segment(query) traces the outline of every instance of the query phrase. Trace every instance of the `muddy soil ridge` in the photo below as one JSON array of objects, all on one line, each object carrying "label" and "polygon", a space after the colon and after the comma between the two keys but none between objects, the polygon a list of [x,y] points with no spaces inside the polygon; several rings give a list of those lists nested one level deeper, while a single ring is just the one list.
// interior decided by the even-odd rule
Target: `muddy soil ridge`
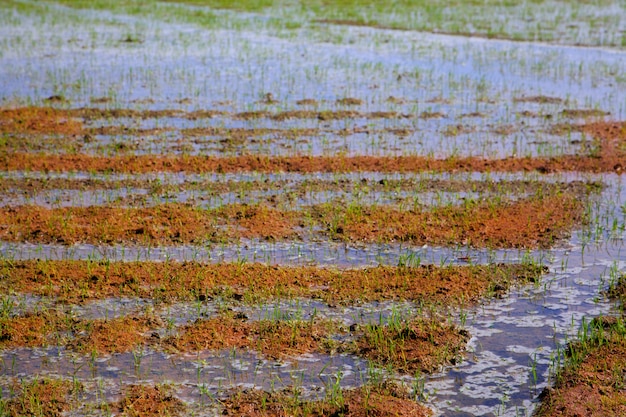
[{"label": "muddy soil ridge", "polygon": [[[232,157],[191,155],[174,156],[158,155],[141,155],[103,156],[80,154],[34,154],[8,150],[0,153],[0,170],[28,170],[65,172],[73,171],[118,172],[145,173],[150,172],[186,172],[190,173],[213,172],[351,172],[358,171],[401,172],[521,172],[535,171],[541,173],[564,172],[623,172],[625,163],[626,122],[612,121],[594,121],[581,124],[561,124],[554,126],[553,131],[564,134],[570,131],[582,132],[596,142],[589,153],[577,155],[565,155],[546,157],[518,157],[514,156],[498,159],[490,159],[479,157],[451,157],[442,159],[420,156],[277,156],[249,155]],[[26,134],[88,135],[88,131],[83,125],[90,118],[103,116],[120,117],[130,115],[141,119],[168,116],[195,118],[194,114],[171,110],[153,111],[83,109],[67,110],[43,107],[0,110],[0,131],[9,135]],[[356,116],[345,112],[331,113],[338,119]],[[372,113],[369,117],[396,117],[386,114]],[[305,116],[299,111],[288,117]],[[579,117],[582,110],[572,115]],[[296,136],[304,132],[293,131]],[[241,140],[247,140],[244,132]]]}]

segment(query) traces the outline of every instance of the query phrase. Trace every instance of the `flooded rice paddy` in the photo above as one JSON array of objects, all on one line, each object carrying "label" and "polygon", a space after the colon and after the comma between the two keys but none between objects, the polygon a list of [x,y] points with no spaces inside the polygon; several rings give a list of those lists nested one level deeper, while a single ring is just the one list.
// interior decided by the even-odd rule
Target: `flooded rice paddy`
[{"label": "flooded rice paddy", "polygon": [[[571,14],[571,26],[556,24],[535,33],[517,7],[507,11],[518,35],[492,26],[485,33],[481,16],[471,25],[428,27],[417,12],[365,16],[366,23],[335,12],[270,8],[241,11],[169,2],[120,6],[74,2],[0,1],[0,383],[2,412],[14,409],[31,381],[70,381],[73,388],[54,415],[132,415],[122,400],[134,386],[160,387],[185,404],[170,414],[206,416],[247,414],[233,402],[250,392],[287,393],[282,405],[322,399],[345,413],[354,388],[386,386],[381,381],[394,381],[391,409],[407,399],[443,416],[531,416],[565,360],[568,345],[593,318],[622,314],[603,291],[626,270],[624,247],[626,196],[622,176],[626,161],[626,55],[624,44],[624,8],[612,3],[599,12],[590,4]],[[546,9],[525,11],[540,16],[555,5],[547,1]],[[614,32],[597,31],[596,17]]]}]

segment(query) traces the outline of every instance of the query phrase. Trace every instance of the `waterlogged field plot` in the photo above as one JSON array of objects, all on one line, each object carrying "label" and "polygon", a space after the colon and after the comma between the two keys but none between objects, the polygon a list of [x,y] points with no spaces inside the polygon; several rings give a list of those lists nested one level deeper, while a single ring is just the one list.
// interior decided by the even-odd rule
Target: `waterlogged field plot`
[{"label": "waterlogged field plot", "polygon": [[298,416],[437,415],[452,416],[609,415],[624,415],[624,327],[617,298],[623,297],[626,195],[622,178],[626,164],[626,11],[620,1],[520,3],[377,2],[215,1],[49,1],[3,0],[0,5],[0,415],[198,415]]}]

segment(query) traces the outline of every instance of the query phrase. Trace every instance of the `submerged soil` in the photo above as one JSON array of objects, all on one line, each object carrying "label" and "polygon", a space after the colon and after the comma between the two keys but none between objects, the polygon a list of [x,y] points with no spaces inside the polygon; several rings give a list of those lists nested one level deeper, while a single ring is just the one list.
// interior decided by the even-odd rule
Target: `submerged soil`
[{"label": "submerged soil", "polygon": [[[80,109],[64,110],[52,108],[27,107],[0,110],[0,133],[5,133],[14,144],[0,154],[0,170],[13,170],[117,172],[142,173],[159,171],[168,172],[242,172],[246,171],[269,172],[343,172],[362,171],[399,172],[446,171],[477,172],[499,171],[504,172],[530,171],[547,172],[578,171],[587,172],[622,172],[625,166],[624,141],[625,122],[597,121],[580,124],[558,125],[554,130],[559,133],[574,129],[588,134],[599,141],[598,146],[591,153],[584,155],[564,155],[549,157],[510,157],[502,159],[491,159],[479,157],[451,157],[443,159],[415,156],[270,156],[245,155],[233,157],[188,155],[175,156],[149,155],[96,156],[74,153],[77,147],[70,146],[72,153],[37,155],[20,151],[19,140],[12,135],[37,134],[79,136],[86,140],[96,132],[83,126],[83,122],[96,119],[125,117],[137,119],[172,117],[194,120],[224,114],[215,111],[187,112],[176,110],[148,110],[144,111],[125,109],[110,110],[94,109]],[[260,111],[233,114],[234,119],[268,118],[277,122],[293,118],[313,118],[321,120],[336,120],[350,118],[388,118],[411,117],[390,112],[359,113],[351,110],[321,111],[297,110],[275,113]],[[211,128],[205,132],[190,130],[184,134],[215,134],[229,141],[245,141],[254,136],[277,133],[271,129],[258,131],[242,129]],[[579,118],[602,117],[596,110],[564,110],[563,117]],[[295,138],[312,133],[308,130],[280,130],[280,136]],[[521,100],[546,100],[550,98],[530,97]],[[102,127],[112,133],[117,127]]]},{"label": "submerged soil", "polygon": [[513,194],[520,195],[534,193],[539,189],[548,194],[561,191],[570,191],[579,192],[583,189],[598,190],[603,186],[599,183],[574,181],[565,183],[544,183],[528,180],[465,180],[422,178],[386,178],[375,181],[365,175],[359,179],[342,178],[336,179],[320,179],[315,177],[291,180],[278,178],[271,181],[264,179],[255,180],[199,179],[190,180],[180,183],[168,182],[168,180],[148,179],[130,177],[122,179],[79,178],[47,178],[25,177],[18,178],[6,177],[0,183],[0,191],[4,193],[20,193],[29,194],[43,191],[58,190],[115,190],[123,188],[130,189],[144,189],[153,194],[164,194],[194,191],[204,191],[211,195],[217,195],[225,193],[237,193],[281,191],[292,193],[301,196],[315,192],[361,192],[365,194],[372,192],[396,192],[401,191],[417,193],[430,192],[463,192]]}]

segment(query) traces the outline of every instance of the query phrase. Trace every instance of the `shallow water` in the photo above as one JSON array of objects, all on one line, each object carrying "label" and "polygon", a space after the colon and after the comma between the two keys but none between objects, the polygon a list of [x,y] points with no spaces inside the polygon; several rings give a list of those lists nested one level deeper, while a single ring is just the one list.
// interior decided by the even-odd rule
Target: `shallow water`
[{"label": "shallow water", "polygon": [[[197,407],[202,403],[212,405],[213,413],[217,405],[215,399],[223,397],[233,388],[262,388],[267,390],[300,387],[304,398],[316,398],[323,395],[323,387],[332,385],[338,377],[344,387],[359,387],[371,374],[366,361],[346,355],[331,356],[311,354],[281,361],[266,360],[252,351],[230,350],[215,352],[199,352],[191,354],[166,354],[149,350],[102,356],[76,353],[57,348],[41,349],[29,349],[23,348],[1,352],[0,357],[0,387],[4,398],[9,394],[9,387],[14,379],[27,378],[35,374],[48,377],[57,377],[79,381],[87,388],[82,395],[82,401],[99,404],[119,399],[122,389],[129,384],[172,384],[177,396]],[[91,416],[97,409],[84,413]]]},{"label": "shallow water", "polygon": [[[610,314],[612,306],[599,292],[607,285],[610,275],[625,270],[622,233],[598,229],[592,237],[578,231],[564,248],[541,252],[499,251],[484,251],[467,249],[417,248],[390,244],[355,247],[327,243],[274,243],[248,242],[236,249],[221,248],[220,255],[211,255],[212,260],[230,260],[250,256],[249,260],[296,264],[307,262],[323,265],[354,266],[383,263],[396,265],[405,255],[416,254],[426,263],[463,263],[468,255],[474,262],[517,261],[529,256],[550,265],[550,271],[539,284],[514,290],[502,300],[486,301],[476,308],[450,313],[457,322],[464,323],[472,335],[471,352],[461,364],[427,379],[421,396],[443,416],[479,415],[504,415],[511,416],[530,415],[537,395],[550,380],[550,373],[558,363],[564,344],[576,337],[581,322],[602,314]],[[347,325],[360,320],[367,322],[382,320],[397,311],[410,315],[416,310],[409,304],[386,303],[351,307],[329,307],[315,301],[294,300],[242,309],[252,319],[275,318],[310,318],[312,314],[340,319]],[[201,317],[207,317],[215,313],[217,307],[209,303],[154,306],[141,300],[105,301],[73,308],[77,315],[96,318],[122,311],[130,312],[156,308],[162,318],[180,325]],[[151,259],[190,259],[193,251],[196,259],[207,259],[208,255],[197,248],[156,248],[152,251],[145,249],[99,248],[101,257],[131,260],[141,255]],[[98,249],[78,246],[73,248],[14,245],[12,256],[19,258],[37,257],[48,258],[93,258]],[[2,353],[5,365],[12,362],[12,371],[5,367],[4,376],[8,378],[12,374],[28,374],[41,367],[41,350],[20,349]],[[110,365],[112,374],[104,373],[97,376],[106,385],[120,379],[129,383],[135,380],[133,360],[130,354],[106,360],[118,365]],[[622,206],[626,200],[619,179],[614,176],[609,188],[604,191],[598,213],[600,220]],[[250,384],[250,380],[271,381],[275,365],[262,365],[250,377],[236,372],[232,384]],[[198,400],[197,385],[188,388],[193,369],[185,371],[164,370],[164,375],[183,375],[177,380],[183,392],[192,392],[188,398]],[[207,353],[203,360],[221,362],[219,372],[227,372],[224,356]],[[305,384],[311,392],[322,391],[325,385],[311,377]],[[335,357],[331,361],[342,369],[356,359],[345,357]],[[367,373],[364,364],[356,381],[345,378],[346,385],[359,384]],[[67,358],[59,361],[58,374],[67,375],[69,367]],[[148,353],[156,368],[158,361],[167,361],[157,353]],[[409,376],[399,376],[411,387],[415,381]],[[228,385],[219,378],[210,387]],[[156,375],[146,379],[158,381],[158,371]],[[625,219],[621,213],[618,218],[622,225]],[[307,363],[305,373],[312,374]]]},{"label": "shallow water", "polygon": [[[103,259],[133,261],[141,260],[164,261],[168,260],[214,262],[258,262],[302,265],[311,264],[323,266],[353,267],[372,266],[383,264],[397,265],[403,260],[411,259],[426,264],[468,263],[501,262],[520,260],[527,252],[516,250],[484,250],[459,247],[455,249],[425,246],[419,247],[403,244],[372,244],[364,245],[333,242],[280,242],[252,241],[243,239],[239,245],[211,245],[206,247],[188,246],[165,247],[161,246],[150,247],[127,246],[98,246],[86,244],[77,244],[70,246],[47,244],[16,244],[8,242],[0,242],[0,252],[7,259]],[[541,253],[528,252],[530,256],[542,256]]]},{"label": "shallow water", "polygon": [[[475,154],[485,156],[565,154],[577,150],[568,137],[553,137],[541,131],[562,119],[560,111],[571,108],[600,109],[619,119],[626,115],[626,99],[618,93],[626,68],[625,51],[547,45],[354,27],[329,27],[294,30],[289,37],[280,37],[270,30],[204,30],[192,24],[166,23],[140,17],[71,9],[23,1],[29,12],[6,17],[0,38],[7,47],[0,57],[0,100],[8,103],[26,100],[38,104],[53,94],[61,94],[74,106],[93,106],[92,99],[109,98],[107,106],[194,110],[214,109],[236,111],[293,109],[298,99],[311,98],[318,100],[322,109],[346,108],[361,111],[396,111],[417,116],[425,112],[441,112],[444,117],[425,119],[372,120],[354,119],[335,121],[291,120],[277,125],[287,127],[320,126],[331,130],[383,126],[407,125],[417,133],[402,139],[358,135],[346,138],[329,135],[308,141],[301,147],[263,146],[246,149],[256,153],[288,153],[323,154],[329,152],[388,154],[403,153],[442,156]],[[228,127],[275,127],[277,123],[266,119],[243,121],[219,117],[198,122]],[[446,130],[458,131],[461,116],[477,112],[489,115],[484,123],[470,122],[478,131],[445,136]],[[520,102],[513,99],[537,95],[560,98],[561,102],[543,104]],[[335,100],[352,96],[364,101],[361,106],[339,106]],[[517,127],[512,134],[492,134],[489,128],[511,124]],[[524,110],[552,116],[552,120],[535,118],[521,120],[519,116]],[[317,37],[319,31],[349,43],[332,43]],[[120,41],[132,33],[142,40],[133,44]],[[278,104],[263,104],[265,93],[272,93]],[[22,26],[38,27],[37,33],[24,33]],[[405,103],[387,101],[390,96],[402,99]]]},{"label": "shallow water", "polygon": [[[614,120],[625,119],[626,51],[503,41],[357,27],[321,26],[304,27],[278,33],[267,25],[258,31],[259,15],[222,12],[221,17],[233,26],[203,27],[180,17],[170,21],[105,12],[80,11],[33,1],[18,1],[24,10],[0,13],[0,102],[8,106],[50,104],[44,99],[60,93],[68,100],[58,106],[92,106],[141,109],[222,110],[231,114],[197,120],[181,118],[93,121],[89,125],[179,129],[209,126],[231,128],[318,128],[322,133],[294,141],[277,135],[227,146],[214,137],[187,138],[177,132],[139,140],[129,153],[177,152],[228,155],[243,153],[280,155],[369,154],[378,155],[487,156],[551,155],[583,151],[581,135],[561,136],[547,133],[554,124],[583,121],[564,117],[563,109],[602,109]],[[623,252],[625,195],[620,177],[581,175],[546,176],[511,174],[445,174],[438,178],[477,179],[606,180],[609,184],[591,213],[591,225],[550,251],[484,250],[391,244],[363,245],[321,241],[281,242],[243,241],[237,245],[156,247],[75,245],[71,246],[0,243],[0,256],[11,259],[70,259],[239,261],[341,267],[359,267],[419,260],[426,264],[509,262],[531,259],[549,264],[550,271],[538,285],[514,289],[509,296],[467,310],[450,312],[451,318],[466,326],[473,336],[465,362],[426,379],[421,397],[441,415],[529,416],[537,395],[549,381],[565,342],[575,337],[582,321],[613,312],[611,303],[600,294],[611,274],[626,271]],[[252,352],[200,352],[194,355],[168,355],[152,351],[97,357],[53,348],[0,351],[0,384],[5,398],[13,379],[47,375],[76,378],[86,386],[87,400],[96,403],[117,398],[123,385],[139,382],[173,382],[178,395],[198,406],[234,386],[272,388],[301,384],[306,395],[323,395],[323,389],[340,377],[342,386],[358,386],[376,372],[361,359],[345,356],[309,355],[278,362],[265,360]],[[421,178],[423,174],[219,174],[193,175],[160,173],[136,176],[118,174],[10,172],[1,177],[101,179],[115,182],[138,177],[182,185],[193,181],[358,180]],[[399,310],[408,315],[416,313],[411,303],[385,303],[333,308],[311,300],[282,300],[258,306],[232,306],[254,319],[277,316],[310,318],[314,314],[340,319],[346,324],[382,320]],[[156,305],[148,300],[102,300],[70,308],[78,317],[101,318],[152,311],[178,326],[215,313],[220,306],[215,303]],[[357,117],[340,120],[296,119],[279,122],[268,118],[246,121],[231,116],[235,112],[263,110],[273,113],[301,108],[319,110],[394,111],[411,117],[391,120]],[[0,204],[94,205],[145,192],[129,189],[77,194],[67,189],[6,201]],[[15,304],[15,313],[43,307],[66,308],[47,299],[13,294],[2,301]],[[84,149],[93,152],[133,139],[123,136],[99,136]],[[385,128],[406,128],[412,132],[405,137],[387,133],[365,134]],[[553,103],[524,102],[515,99],[538,95],[560,99]],[[419,386],[424,376],[396,375],[410,386]],[[362,99],[360,106],[341,106],[336,100],[346,97]],[[297,106],[296,101],[305,97],[319,101],[316,106]],[[309,202],[347,195],[307,196]],[[401,197],[416,197],[432,202],[431,195],[407,194]],[[263,103],[266,94],[271,93],[278,103]],[[225,201],[239,202],[238,196],[228,194]],[[77,414],[97,414],[98,410],[84,409]],[[383,205],[391,197],[374,195]],[[441,113],[438,117],[425,117],[424,112]]]},{"label": "shallow water", "polygon": [[470,201],[484,201],[497,198],[509,201],[514,201],[528,196],[523,194],[503,195],[505,193],[451,192],[421,192],[399,191],[383,192],[366,190],[354,192],[330,191],[301,191],[288,194],[288,190],[249,191],[233,192],[192,191],[182,190],[177,192],[153,193],[146,189],[94,190],[80,190],[53,189],[25,195],[19,192],[6,195],[0,203],[0,207],[7,206],[35,205],[48,208],[102,206],[129,207],[148,207],[170,203],[191,204],[198,208],[212,209],[231,204],[269,204],[290,210],[297,210],[313,205],[350,201],[363,206],[425,207],[461,205]]},{"label": "shallow water", "polygon": [[[530,416],[534,407],[536,397],[550,381],[550,376],[562,357],[565,344],[575,339],[583,317],[588,321],[597,316],[611,314],[612,304],[599,294],[599,290],[606,287],[613,260],[624,259],[624,249],[621,242],[616,245],[609,245],[587,251],[584,259],[574,251],[565,257],[559,256],[552,263],[551,272],[540,285],[513,291],[506,299],[493,301],[467,314],[467,328],[473,336],[471,353],[461,365],[429,378],[424,391],[429,401],[443,416],[483,415]],[[562,259],[567,259],[567,267],[563,269]]]}]

